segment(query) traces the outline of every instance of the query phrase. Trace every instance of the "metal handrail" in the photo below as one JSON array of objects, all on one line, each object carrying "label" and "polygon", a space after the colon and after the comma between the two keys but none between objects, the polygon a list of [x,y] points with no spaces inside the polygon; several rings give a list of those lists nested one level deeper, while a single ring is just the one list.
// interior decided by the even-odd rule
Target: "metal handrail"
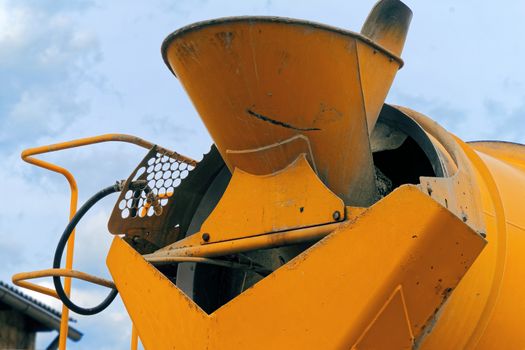
[{"label": "metal handrail", "polygon": [[[70,198],[70,202],[69,219],[71,220],[76,213],[78,201],[78,189],[76,181],[71,172],[64,168],[49,162],[33,157],[35,155],[47,153],[89,145],[107,142],[122,142],[134,144],[147,149],[151,149],[155,144],[134,136],[123,134],[105,134],[97,136],[84,138],[48,145],[27,149],[22,152],[21,158],[28,163],[63,175],[69,183],[71,193]],[[68,241],[67,248],[65,269],[55,269],[36,271],[27,273],[17,274],[13,276],[13,283],[21,287],[45,294],[55,297],[57,296],[54,290],[26,281],[26,279],[37,278],[32,276],[40,274],[39,277],[50,276],[65,276],[65,292],[69,297],[71,289],[71,277],[81,278],[89,281],[95,283],[106,280],[77,271],[72,270],[73,262],[75,233],[73,232]],[[59,339],[59,350],[65,350],[68,330],[69,310],[64,304],[62,310]],[[157,146],[159,152],[170,153],[172,157],[185,162],[191,165],[196,165],[196,161],[179,154]]]},{"label": "metal handrail", "polygon": [[[60,299],[55,290],[28,282],[26,280],[38,278],[58,276],[63,277],[76,278],[102,286],[115,289],[116,287],[113,282],[81,271],[58,268],[56,269],[48,269],[18,273],[12,276],[12,280],[15,285],[45,294]],[[36,290],[35,286],[37,286],[39,290]]]}]

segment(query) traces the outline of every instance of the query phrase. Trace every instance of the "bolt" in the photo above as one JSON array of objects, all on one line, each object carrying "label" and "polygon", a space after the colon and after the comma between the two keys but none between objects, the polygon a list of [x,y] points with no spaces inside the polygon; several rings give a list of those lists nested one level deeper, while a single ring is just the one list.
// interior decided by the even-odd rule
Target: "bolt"
[{"label": "bolt", "polygon": [[208,242],[210,240],[210,236],[209,233],[203,233],[202,236],[202,238],[204,242]]},{"label": "bolt", "polygon": [[340,220],[341,216],[340,212],[339,211],[335,211],[333,214],[333,219],[336,221]]}]

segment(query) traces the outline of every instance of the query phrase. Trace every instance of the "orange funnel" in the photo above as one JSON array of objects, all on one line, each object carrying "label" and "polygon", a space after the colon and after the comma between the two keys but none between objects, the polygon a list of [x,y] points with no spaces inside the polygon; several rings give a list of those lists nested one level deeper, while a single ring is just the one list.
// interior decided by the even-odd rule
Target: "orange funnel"
[{"label": "orange funnel", "polygon": [[[376,199],[375,177],[369,142],[369,136],[394,77],[402,62],[397,55],[362,35],[340,29],[304,21],[270,17],[235,17],[202,22],[185,27],[168,36],[162,47],[163,56],[168,66],[179,79],[189,95],[230,170],[238,167],[253,174],[268,174],[282,169],[302,153],[306,153],[308,160],[323,182],[348,204],[367,206]],[[408,27],[410,16],[397,16],[405,18],[403,23],[386,24],[380,21],[390,16],[371,16],[369,26],[382,26],[383,30],[373,34],[380,39],[382,31],[387,34],[383,39],[399,53],[405,39],[403,33],[396,42],[391,25]],[[391,0],[380,2],[374,10],[381,13],[382,3],[390,6],[392,2],[396,3],[398,12],[411,12],[401,2]]]}]

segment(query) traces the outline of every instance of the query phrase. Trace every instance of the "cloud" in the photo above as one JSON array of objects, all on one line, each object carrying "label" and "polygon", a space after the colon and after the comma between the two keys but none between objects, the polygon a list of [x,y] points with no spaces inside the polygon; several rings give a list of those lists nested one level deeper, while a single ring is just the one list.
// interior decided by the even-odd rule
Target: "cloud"
[{"label": "cloud", "polygon": [[20,169],[20,161],[16,160],[11,157],[7,157],[3,159],[4,167],[0,168],[0,176],[2,180],[2,192],[4,200],[0,201],[0,210],[4,214],[0,215],[1,255],[2,269],[0,269],[0,279],[9,280],[12,273],[22,270],[28,270],[49,267],[53,252],[51,241],[55,241],[67,222],[67,208],[69,197],[66,191],[55,189],[47,183],[41,179],[36,178],[28,182],[23,175],[26,169]]},{"label": "cloud", "polygon": [[[102,79],[93,70],[103,60],[98,40],[91,28],[80,25],[80,18],[92,11],[93,1],[0,1],[0,100],[0,144],[2,191],[4,200],[0,202],[0,243],[0,278],[8,282],[13,273],[50,267],[56,243],[68,220],[69,188],[62,176],[29,166],[21,161],[18,155],[23,147],[40,144],[42,140],[53,142],[91,110],[92,96],[83,94],[84,89],[96,89]],[[111,205],[102,202],[80,227],[77,243],[78,263],[80,268],[97,275],[108,276],[105,266],[105,255],[111,238],[105,227]],[[85,333],[84,341],[73,346],[80,349],[100,348],[99,343],[107,344],[107,348],[128,348],[129,338],[123,340],[130,332],[129,320],[119,301],[110,310],[91,319],[75,316],[79,321],[75,326]],[[81,305],[94,305],[104,298],[107,289],[74,282],[73,299]],[[60,310],[60,303],[56,300],[36,293],[27,292]],[[38,348],[46,346],[56,334],[38,336]],[[73,154],[47,157],[53,161],[63,162]],[[87,167],[96,168],[96,157],[88,156]],[[88,191],[113,183],[113,178],[109,184],[95,184],[83,188]],[[38,283],[51,287],[51,279],[41,279]],[[91,193],[81,191],[81,202]],[[84,184],[90,178],[79,176]],[[115,333],[107,334],[107,329],[112,329]],[[80,173],[88,173],[81,166]]]},{"label": "cloud", "polygon": [[516,106],[510,105],[510,106],[501,101],[499,101],[489,98],[485,99],[484,103],[487,119],[491,120],[491,127],[486,134],[486,138],[489,139],[497,140],[501,139],[525,144],[525,129],[524,131],[525,120],[525,96],[523,96],[521,105]]},{"label": "cloud", "polygon": [[[517,104],[495,97],[480,97],[478,101],[469,105],[458,105],[456,101],[446,101],[436,98],[428,98],[421,95],[414,95],[402,92],[394,88],[389,97],[388,102],[408,107],[424,114],[441,124],[444,128],[468,141],[479,140],[503,140],[521,143],[525,143],[525,103]],[[523,95],[520,100],[525,100]]]},{"label": "cloud", "polygon": [[445,128],[453,132],[461,132],[467,116],[468,111],[464,108],[454,106],[450,103],[436,98],[437,99],[428,98],[419,94],[406,93],[394,87],[391,92],[387,100],[388,103],[404,106],[420,112],[437,121]]},{"label": "cloud", "polygon": [[61,130],[78,116],[86,113],[89,109],[89,101],[78,96],[77,92],[82,83],[86,81],[86,72],[101,59],[100,52],[96,38],[87,30],[79,28],[75,25],[75,18],[80,15],[77,11],[86,9],[87,0],[72,7],[67,1],[58,2],[0,1],[0,82],[0,145],[4,151],[11,147],[11,141],[31,140],[38,136],[53,134]]}]

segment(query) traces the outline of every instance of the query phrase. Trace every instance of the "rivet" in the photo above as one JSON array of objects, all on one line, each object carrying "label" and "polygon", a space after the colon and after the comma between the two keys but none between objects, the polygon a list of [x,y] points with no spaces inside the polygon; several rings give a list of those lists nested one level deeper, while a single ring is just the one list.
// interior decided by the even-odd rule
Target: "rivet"
[{"label": "rivet", "polygon": [[341,216],[340,212],[339,211],[335,211],[333,214],[333,219],[337,221],[340,220]]},{"label": "rivet", "polygon": [[202,236],[202,238],[204,242],[208,242],[210,239],[210,234],[208,233],[203,233]]}]

